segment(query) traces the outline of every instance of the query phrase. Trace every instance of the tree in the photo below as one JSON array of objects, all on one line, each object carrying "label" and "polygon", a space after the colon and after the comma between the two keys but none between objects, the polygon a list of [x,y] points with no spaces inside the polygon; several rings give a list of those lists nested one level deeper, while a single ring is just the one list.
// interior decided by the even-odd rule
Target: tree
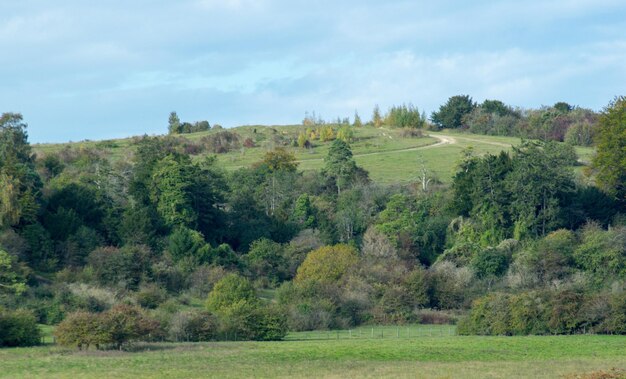
[{"label": "tree", "polygon": [[22,294],[26,289],[26,283],[16,271],[14,262],[10,255],[0,247],[0,294]]},{"label": "tree", "polygon": [[149,340],[151,334],[155,332],[159,327],[159,322],[145,315],[142,309],[136,306],[124,304],[120,304],[103,313],[100,317],[103,328],[107,334],[108,340],[107,342],[113,344],[114,347],[121,350],[124,345],[134,341]]},{"label": "tree", "polygon": [[[574,189],[573,175],[570,167],[571,163],[571,151],[562,150],[560,146],[553,141],[542,145],[531,143],[525,143],[518,147],[514,148],[513,167],[511,171],[507,176],[507,188],[511,195],[511,211],[514,224],[514,239],[543,236],[561,226],[563,222],[561,208],[569,202]],[[574,149],[570,145],[569,150]]]},{"label": "tree", "polygon": [[378,105],[375,105],[372,116],[372,123],[373,123],[375,127],[380,127],[383,125],[383,121],[381,115],[380,110]]},{"label": "tree", "polygon": [[309,253],[304,261],[298,269],[295,282],[304,282],[308,281],[334,284],[346,274],[351,267],[355,265],[358,261],[357,251],[352,246],[341,244],[331,246],[326,246],[313,251]]},{"label": "tree", "polygon": [[256,292],[249,280],[237,274],[233,273],[226,276],[216,283],[213,289],[209,294],[206,305],[209,311],[219,312],[237,303],[244,302],[252,304],[258,302]]},{"label": "tree", "polygon": [[168,251],[175,262],[186,260],[195,265],[203,263],[209,258],[210,250],[210,246],[206,243],[202,234],[194,230],[184,227],[177,227],[169,237],[168,242]]},{"label": "tree", "polygon": [[270,172],[284,171],[295,172],[297,169],[298,163],[294,154],[290,152],[283,148],[278,148],[271,151],[266,152],[262,160],[262,164],[266,165]]},{"label": "tree", "polygon": [[597,133],[597,153],[593,160],[593,166],[597,171],[596,180],[599,186],[623,203],[626,202],[626,97],[622,96],[612,101],[604,110],[600,117]]},{"label": "tree", "polygon": [[358,169],[352,155],[349,145],[345,141],[338,139],[331,144],[327,155],[324,159],[324,163],[323,174],[334,180],[334,184],[339,195],[341,192],[342,188],[347,188],[349,186],[356,180]]},{"label": "tree", "polygon": [[348,143],[351,143],[354,138],[354,133],[351,126],[343,126],[343,127],[339,129],[336,136],[338,140],[339,139],[342,140]]},{"label": "tree", "polygon": [[361,127],[362,127],[362,122],[360,117],[357,111],[355,109],[355,112],[353,126],[358,128]]},{"label": "tree", "polygon": [[308,147],[306,146],[309,145],[311,144],[306,144],[309,142],[307,138],[307,134],[304,132],[300,132],[298,136],[297,142],[299,147],[302,148]]},{"label": "tree", "polygon": [[254,273],[255,278],[266,278],[275,283],[279,282],[286,278],[287,274],[287,262],[284,256],[284,246],[266,238],[262,238],[252,243],[248,252],[244,258],[248,268]]},{"label": "tree", "polygon": [[449,98],[446,104],[440,106],[439,110],[432,113],[431,118],[432,122],[440,129],[445,128],[461,128],[464,124],[463,118],[472,112],[476,106],[471,97],[467,95],[458,95]]},{"label": "tree", "polygon": [[27,140],[26,125],[21,114],[13,113],[3,113],[0,117],[0,227],[14,226],[20,223],[31,223],[36,221],[39,205],[40,189],[42,185],[40,177],[35,168],[35,159],[31,152],[31,148]]},{"label": "tree", "polygon": [[37,324],[37,320],[31,312],[25,310],[5,311],[0,308],[0,347],[8,346],[6,347],[31,346],[38,345],[41,341],[41,332]]},{"label": "tree", "polygon": [[160,215],[169,226],[180,225],[195,225],[198,217],[197,213],[194,209],[190,191],[193,185],[194,174],[190,167],[191,165],[188,158],[179,158],[173,155],[169,155],[157,163],[152,174],[152,181],[151,196]]},{"label": "tree", "polygon": [[176,112],[172,111],[169,116],[168,125],[168,130],[169,134],[178,134],[182,133],[182,126],[179,118]]},{"label": "tree", "polygon": [[54,335],[57,343],[63,346],[69,346],[78,348],[80,350],[84,349],[88,350],[91,345],[98,347],[109,342],[110,338],[109,334],[103,327],[97,314],[86,312],[76,312],[68,315],[55,329]]}]

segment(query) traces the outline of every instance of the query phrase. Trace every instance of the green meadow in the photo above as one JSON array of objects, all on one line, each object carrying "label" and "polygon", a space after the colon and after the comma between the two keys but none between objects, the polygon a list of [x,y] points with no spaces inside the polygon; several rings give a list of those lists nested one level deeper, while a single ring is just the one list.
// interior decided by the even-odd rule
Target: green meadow
[{"label": "green meadow", "polygon": [[[374,328],[375,337],[371,338],[371,328],[365,327],[351,331],[331,332],[292,333],[284,342],[237,342],[144,344],[135,346],[135,351],[76,351],[54,346],[7,349],[0,350],[1,378],[198,378],[202,377],[225,378],[259,377],[264,378],[352,378],[375,377],[426,378],[611,378],[623,375],[626,369],[626,336],[573,335],[569,336],[490,337],[449,335],[449,326],[431,326],[409,327],[414,334],[409,337],[406,327]],[[615,376],[593,376],[611,372]]]}]

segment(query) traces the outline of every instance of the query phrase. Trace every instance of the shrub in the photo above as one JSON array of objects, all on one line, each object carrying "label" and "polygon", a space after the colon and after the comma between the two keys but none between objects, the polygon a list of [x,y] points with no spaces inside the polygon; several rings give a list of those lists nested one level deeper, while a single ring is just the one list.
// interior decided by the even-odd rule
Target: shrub
[{"label": "shrub", "polygon": [[32,346],[39,344],[41,337],[41,332],[37,325],[36,318],[31,312],[23,310],[9,311],[2,311],[0,308],[0,347],[7,346],[7,347]]},{"label": "shrub", "polygon": [[474,301],[469,315],[460,321],[458,327],[458,333],[462,335],[469,335],[473,334],[482,335],[505,335],[510,334],[508,325],[509,315],[509,299],[508,295],[498,293],[494,293]]},{"label": "shrub", "polygon": [[182,311],[175,314],[171,320],[169,325],[168,336],[170,340],[178,342],[183,341],[189,341],[193,342],[214,340],[217,336],[218,325],[216,317],[210,313],[205,311]]},{"label": "shrub", "polygon": [[329,282],[333,283],[337,281],[354,265],[358,262],[357,252],[352,246],[342,244],[331,246],[326,246],[313,251],[309,253],[304,261],[298,269],[295,281],[300,282],[306,281]]},{"label": "shrub", "polygon": [[167,292],[161,287],[154,285],[148,285],[143,287],[136,293],[135,297],[139,305],[145,308],[152,309],[156,308],[167,299]]},{"label": "shrub", "polygon": [[54,333],[57,343],[64,346],[76,347],[81,350],[84,348],[88,349],[92,344],[98,348],[110,342],[110,336],[108,332],[102,324],[99,314],[87,312],[76,312],[68,315],[56,328]]},{"label": "shrub", "polygon": [[612,295],[609,304],[610,308],[606,319],[601,327],[601,332],[612,334],[626,334],[626,292],[623,292]]},{"label": "shrub", "polygon": [[510,309],[510,320],[509,322],[510,334],[515,335],[546,334],[548,330],[546,322],[546,314],[549,309],[549,305],[541,295],[535,292],[526,292],[511,297],[509,305]]},{"label": "shrub", "polygon": [[100,316],[103,328],[109,335],[109,342],[119,349],[124,345],[134,341],[149,340],[152,338],[151,334],[157,331],[159,326],[157,321],[147,317],[140,308],[130,305],[122,304],[114,307]]},{"label": "shrub", "polygon": [[95,278],[100,284],[107,285],[118,285],[123,288],[132,289],[136,289],[141,281],[143,274],[148,271],[149,260],[151,254],[149,249],[145,246],[129,246],[119,249],[112,247],[106,247],[98,248],[91,252],[87,260],[90,267],[92,267]]},{"label": "shrub", "polygon": [[[207,150],[211,153],[217,154],[226,153],[232,150],[239,149],[241,145],[240,137],[237,133],[225,130],[203,137],[200,142],[203,143]],[[221,126],[217,125],[213,125],[213,129],[221,129]]]},{"label": "shrub", "polygon": [[219,313],[221,329],[225,339],[266,341],[283,339],[288,330],[287,325],[287,319],[283,312],[274,308],[262,306],[256,302],[250,302],[242,300],[222,308]]},{"label": "shrub", "polygon": [[235,273],[227,275],[216,284],[210,293],[207,300],[207,307],[210,311],[219,312],[226,308],[238,303],[243,302],[253,304],[257,303],[258,301],[255,290],[249,280]]}]

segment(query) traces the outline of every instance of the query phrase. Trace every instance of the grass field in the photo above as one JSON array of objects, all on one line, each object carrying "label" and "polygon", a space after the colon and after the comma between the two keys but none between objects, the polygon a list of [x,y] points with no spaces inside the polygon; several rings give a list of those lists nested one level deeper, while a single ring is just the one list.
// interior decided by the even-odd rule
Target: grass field
[{"label": "grass field", "polygon": [[49,346],[32,348],[0,349],[0,378],[184,378],[210,377],[223,378],[254,377],[280,377],[351,378],[374,377],[439,378],[548,378],[569,377],[601,370],[626,370],[626,336],[466,337],[443,335],[424,336],[408,338],[396,337],[395,327],[388,327],[389,334],[383,338],[343,339],[307,339],[301,334],[290,335],[286,342],[227,342],[184,344],[151,344],[139,346],[137,352],[99,351],[80,352]]},{"label": "grass field", "polygon": [[[399,129],[364,127],[355,130],[355,140],[351,145],[356,162],[368,171],[372,180],[383,184],[415,182],[423,164],[431,174],[444,183],[449,183],[460,159],[462,150],[472,146],[476,154],[497,153],[521,142],[520,138],[476,135],[451,131],[440,133],[430,132],[422,138],[411,138],[403,137]],[[300,131],[306,129],[299,124],[289,126],[244,126],[232,129],[244,139],[249,138],[255,141],[256,147],[234,151],[217,155],[219,164],[228,170],[249,166],[261,160],[265,152],[281,145],[280,141],[295,139]],[[301,170],[317,170],[323,166],[323,159],[327,153],[330,143],[315,141],[313,149],[286,147],[296,155]],[[129,156],[133,149],[131,138],[104,142],[88,141],[72,143],[68,145],[76,148],[85,147],[99,147],[104,149],[113,161]],[[39,154],[58,152],[69,144],[34,144],[34,150]],[[582,163],[590,162],[594,150],[590,148],[576,148]],[[181,136],[195,142],[208,135],[217,132],[211,131],[185,135]],[[581,172],[582,166],[578,166],[576,172]]]}]

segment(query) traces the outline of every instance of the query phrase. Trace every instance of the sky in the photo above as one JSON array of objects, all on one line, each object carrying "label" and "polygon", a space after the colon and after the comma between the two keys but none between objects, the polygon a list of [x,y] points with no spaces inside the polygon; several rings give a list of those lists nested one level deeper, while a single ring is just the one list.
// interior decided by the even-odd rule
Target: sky
[{"label": "sky", "polygon": [[166,132],[169,113],[175,110],[182,121],[206,120],[228,127],[249,124],[291,124],[301,122],[306,112],[314,112],[327,120],[354,115],[355,110],[367,121],[376,103],[384,110],[395,104],[410,103],[429,114],[453,95],[468,94],[477,102],[494,98],[522,108],[535,108],[561,101],[599,111],[618,95],[626,95],[626,0],[422,1],[185,0],[101,0],[97,1],[71,0],[0,0],[0,112],[21,112],[33,143],[104,139]]}]

